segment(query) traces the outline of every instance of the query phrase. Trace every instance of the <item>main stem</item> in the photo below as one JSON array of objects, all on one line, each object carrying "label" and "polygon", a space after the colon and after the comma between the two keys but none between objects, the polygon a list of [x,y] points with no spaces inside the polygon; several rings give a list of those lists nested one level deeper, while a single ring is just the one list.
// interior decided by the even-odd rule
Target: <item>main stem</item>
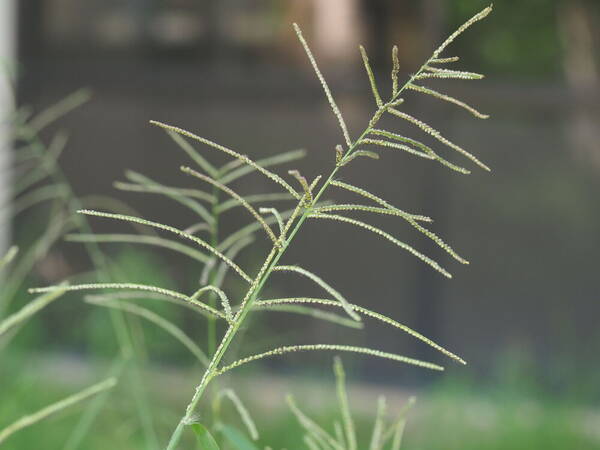
[{"label": "main stem", "polygon": [[[218,366],[232,341],[251,309],[255,300],[268,279],[272,271],[312,211],[312,206],[308,206],[304,211],[292,229],[281,245],[274,245],[242,301],[242,307],[225,333],[218,347],[213,355],[193,396],[187,407],[184,415],[173,432],[170,439],[166,450],[175,450],[180,440],[185,426],[191,423],[197,405],[208,385],[218,370]],[[368,126],[350,146],[345,154],[343,160],[354,152],[359,144],[373,129],[381,117],[406,88],[425,68],[430,61],[429,59],[401,88],[388,102],[380,106],[371,119]],[[340,167],[336,165],[313,199],[313,204],[317,203],[334,178]],[[303,206],[304,197],[302,197],[295,211],[284,228],[289,229],[296,217],[297,213]]]}]

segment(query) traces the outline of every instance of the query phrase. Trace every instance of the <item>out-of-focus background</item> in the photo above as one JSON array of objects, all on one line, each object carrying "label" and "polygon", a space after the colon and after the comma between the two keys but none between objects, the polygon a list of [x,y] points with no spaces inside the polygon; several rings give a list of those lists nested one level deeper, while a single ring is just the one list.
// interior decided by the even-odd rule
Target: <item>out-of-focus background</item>
[{"label": "out-of-focus background", "polygon": [[[288,263],[300,263],[323,275],[351,300],[397,319],[463,356],[470,365],[458,366],[397,331],[371,323],[363,330],[349,330],[299,317],[260,314],[237,354],[242,355],[289,343],[348,342],[444,363],[448,370],[443,375],[371,358],[344,357],[358,410],[366,417],[374,413],[377,393],[388,393],[392,411],[411,393],[420,398],[407,428],[405,448],[439,449],[600,448],[599,322],[600,190],[600,3],[594,0],[504,0],[496,3],[493,14],[458,39],[446,53],[461,56],[460,68],[486,73],[485,80],[440,82],[435,85],[492,116],[481,121],[450,105],[408,94],[404,109],[432,124],[492,167],[491,174],[477,169],[468,177],[403,153],[383,152],[381,161],[361,160],[344,172],[344,180],[364,186],[401,208],[434,217],[433,229],[472,263],[462,267],[408,226],[392,220],[376,222],[448,267],[455,277],[449,281],[409,255],[343,224],[309,224],[285,256]],[[363,130],[374,107],[357,46],[365,44],[379,81],[387,90],[391,47],[398,44],[402,77],[417,69],[440,40],[488,2],[477,0],[294,0],[161,0],[31,0],[1,3],[0,17],[9,17],[0,31],[7,80],[13,80],[16,104],[40,111],[83,86],[92,90],[92,100],[43,131],[48,138],[65,129],[70,138],[59,162],[78,197],[108,195],[128,204],[145,217],[185,228],[193,221],[188,211],[165,199],[114,190],[113,183],[129,168],[171,185],[194,186],[178,169],[189,160],[162,131],[147,124],[150,118],[179,126],[257,158],[304,147],[308,157],[283,169],[298,168],[310,178],[331,169],[340,134],[322,91],[289,24],[300,23],[354,135]],[[3,351],[0,375],[0,424],[85,380],[110,359],[116,348],[106,313],[81,302],[75,294],[41,314]],[[332,376],[328,354],[293,355],[239,370],[243,396],[259,410],[283,408],[285,392],[304,392],[310,409],[327,414]],[[155,398],[172,409],[154,419],[169,429],[201,371],[177,345],[150,326],[145,329],[148,373],[153,377]],[[124,279],[190,291],[202,268],[168,252],[110,243],[102,247]],[[24,288],[75,277],[91,267],[79,243],[58,242],[45,251],[13,304],[22,306],[30,299]],[[25,244],[50,224],[40,220],[37,209],[4,221],[0,242]],[[144,448],[136,422],[121,421],[117,411],[99,421],[98,430],[114,430],[127,448]],[[292,419],[271,420],[257,419],[274,447],[300,448],[289,441]],[[318,289],[291,276],[280,276],[268,290],[275,296],[318,295]],[[13,158],[9,139],[3,138],[1,192],[6,199],[20,175],[6,169]],[[78,417],[68,414],[41,428],[55,449]],[[183,313],[174,318],[203,346],[202,325]],[[238,184],[240,192],[264,192],[270,187],[259,177],[248,177]],[[254,268],[269,247],[262,240],[241,261]],[[224,233],[235,230],[248,218],[234,213],[223,220]],[[35,435],[9,441],[6,448],[35,448]],[[128,226],[92,221],[95,231],[123,231]],[[386,126],[426,138],[417,131],[386,118]],[[10,96],[4,96],[1,111],[11,115]],[[221,162],[221,156],[204,147],[206,158]]]}]

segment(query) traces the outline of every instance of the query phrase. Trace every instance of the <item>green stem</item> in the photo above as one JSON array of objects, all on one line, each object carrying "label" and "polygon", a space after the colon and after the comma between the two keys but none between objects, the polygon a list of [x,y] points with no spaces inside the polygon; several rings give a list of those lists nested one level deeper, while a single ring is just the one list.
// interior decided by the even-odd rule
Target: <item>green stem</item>
[{"label": "green stem", "polygon": [[[270,275],[297,233],[312,211],[312,206],[308,206],[304,211],[281,246],[274,245],[242,301],[242,307],[236,316],[234,321],[230,324],[203,375],[188,406],[184,415],[173,432],[170,439],[166,450],[175,450],[180,440],[185,426],[192,422],[196,407],[212,378],[216,376],[218,371],[218,366],[231,343],[239,330],[258,295],[267,281]],[[350,156],[357,148],[362,139],[370,133],[385,112],[407,87],[425,68],[430,61],[430,58],[398,91],[388,102],[380,106],[374,114],[367,127],[361,134],[349,147],[341,161]],[[313,204],[317,203],[333,180],[340,167],[338,164],[332,171],[313,199]],[[298,215],[293,214],[286,225],[286,230],[290,227]],[[304,196],[299,202],[297,210],[303,206]]]}]

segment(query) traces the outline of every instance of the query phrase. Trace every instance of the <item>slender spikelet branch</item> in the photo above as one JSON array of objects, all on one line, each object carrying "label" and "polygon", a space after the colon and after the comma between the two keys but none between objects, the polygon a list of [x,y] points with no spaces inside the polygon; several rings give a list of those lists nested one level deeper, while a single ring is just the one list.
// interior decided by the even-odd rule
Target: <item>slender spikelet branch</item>
[{"label": "slender spikelet branch", "polygon": [[156,121],[150,121],[150,123],[166,130],[174,132],[205,144],[223,152],[238,159],[244,163],[254,168],[265,176],[283,187],[297,199],[300,199],[300,195],[284,180],[276,174],[260,166],[245,155],[239,153],[226,147],[201,137],[183,129]]},{"label": "slender spikelet branch", "polygon": [[279,227],[280,233],[280,237],[281,239],[285,239],[284,232],[284,225],[283,220],[277,209],[272,207],[270,208],[263,207],[258,209],[261,214],[272,214],[275,218],[277,221]]},{"label": "slender spikelet branch", "polygon": [[276,356],[294,352],[311,351],[328,351],[347,352],[363,354],[396,361],[433,370],[443,371],[444,367],[428,362],[419,360],[401,355],[363,347],[358,347],[346,345],[328,344],[310,344],[304,345],[284,346],[265,352],[243,358],[236,361],[231,364],[221,368],[215,374],[220,375],[240,366],[254,361],[272,356]]},{"label": "slender spikelet branch", "polygon": [[338,325],[350,328],[361,329],[365,328],[363,322],[358,322],[350,318],[326,311],[320,308],[316,308],[309,306],[300,305],[300,304],[283,303],[281,304],[274,304],[263,307],[264,308],[258,307],[252,309],[276,312],[298,314],[308,316]]},{"label": "slender spikelet branch", "polygon": [[485,18],[491,13],[492,9],[492,5],[490,5],[472,17],[462,25],[454,32],[434,51],[431,59],[437,59],[444,50],[449,45],[460,35],[471,26],[475,23]]},{"label": "slender spikelet branch", "polygon": [[418,92],[433,96],[440,99],[454,104],[463,108],[468,111],[473,115],[478,118],[482,119],[486,119],[490,117],[489,115],[483,114],[478,111],[474,108],[463,102],[453,97],[441,93],[426,87],[413,84],[409,84],[408,88]]},{"label": "slender spikelet branch", "polygon": [[[430,217],[419,215],[411,214],[395,207],[386,201],[375,195],[365,190],[347,183],[336,180],[332,180],[331,185],[344,189],[362,196],[369,199],[382,206],[386,209],[394,213],[403,217],[411,217],[412,219],[426,222],[430,222],[434,221]],[[346,205],[332,205],[335,206],[342,207]],[[326,206],[319,208],[325,208]]]},{"label": "slender spikelet branch", "polygon": [[160,294],[176,299],[191,303],[219,318],[227,319],[225,314],[199,301],[179,292],[154,286],[132,283],[86,283],[88,284],[68,285],[61,285],[35,288],[29,289],[29,293],[43,293],[57,291],[63,292],[68,291],[98,290],[107,289],[136,290]]},{"label": "slender spikelet branch", "polygon": [[[296,207],[289,216],[286,223],[285,222],[284,233],[287,236],[288,236],[288,233],[291,229],[294,222],[304,209],[305,211],[304,205],[304,200],[297,203]],[[288,238],[286,237],[286,239],[284,243],[284,247],[289,244]]]},{"label": "slender spikelet branch", "polygon": [[365,190],[344,182],[337,180],[333,180],[330,184],[333,186],[339,187],[360,195],[366,198],[370,199],[386,208],[393,209],[397,209],[390,204],[384,200]]},{"label": "slender spikelet branch", "polygon": [[94,303],[109,302],[134,301],[141,301],[152,300],[164,302],[179,306],[184,307],[204,317],[210,315],[203,309],[198,308],[192,303],[187,301],[162,294],[151,292],[144,292],[132,290],[133,291],[120,291],[113,293],[89,294],[84,296],[84,301]]},{"label": "slender spikelet branch", "polygon": [[311,191],[312,193],[314,189],[315,189],[322,177],[322,175],[317,175],[313,180],[309,186],[310,193]]},{"label": "slender spikelet branch", "polygon": [[338,300],[341,306],[348,315],[356,321],[361,321],[360,316],[354,312],[349,303],[344,296],[327,283],[321,278],[312,272],[298,266],[287,266],[281,265],[272,267],[272,271],[289,272],[295,272],[308,278],[319,286],[331,295],[337,300]]},{"label": "slender spikelet branch", "polygon": [[312,210],[316,213],[322,213],[340,211],[358,211],[371,212],[384,215],[392,215],[401,217],[408,220],[409,219],[429,222],[433,221],[428,217],[407,213],[401,210],[368,206],[356,204],[335,204],[315,208]]},{"label": "slender spikelet branch", "polygon": [[81,210],[77,213],[88,215],[107,218],[140,224],[170,232],[192,241],[204,248],[228,264],[237,273],[249,283],[253,280],[236,264],[209,244],[198,237],[188,234],[174,227],[136,217],[102,212],[91,210]]},{"label": "slender spikelet branch", "polygon": [[[232,260],[234,260],[241,251],[249,245],[254,242],[254,238],[251,236],[237,240],[228,250],[226,256]],[[222,261],[221,262],[216,273],[214,281],[214,284],[219,287],[222,286],[225,277],[230,267]]]},{"label": "slender spikelet branch", "polygon": [[477,80],[483,79],[485,75],[473,72],[472,72],[443,69],[427,66],[425,66],[426,71],[420,74],[416,75],[414,79],[438,78],[447,79]]},{"label": "slender spikelet branch", "polygon": [[301,175],[298,170],[289,170],[288,173],[292,176],[299,182],[302,187],[304,191],[305,196],[304,200],[307,205],[311,205],[313,201],[312,191],[305,177]]},{"label": "slender spikelet branch", "polygon": [[451,246],[444,242],[441,238],[431,231],[425,228],[420,225],[415,221],[411,219],[407,219],[412,226],[425,235],[455,259],[462,264],[469,264],[469,261],[463,258],[454,251]]},{"label": "slender spikelet branch", "polygon": [[[264,168],[283,164],[289,162],[304,158],[307,153],[305,149],[297,149],[275,154],[275,155],[256,160],[255,163]],[[231,172],[238,169],[243,163],[241,160],[234,160],[226,163],[218,169],[221,176],[221,181],[223,181],[224,177],[232,175]],[[254,170],[250,165],[246,168]]]},{"label": "slender spikelet branch", "polygon": [[372,71],[365,48],[361,45],[359,47],[364,66],[368,76],[372,92],[375,99],[376,105],[381,108],[383,106],[383,102],[379,93],[373,71]]},{"label": "slender spikelet branch", "polygon": [[188,155],[197,165],[210,175],[215,178],[219,176],[219,170],[215,167],[199,153],[193,148],[191,144],[182,137],[181,134],[173,130],[167,130],[167,133]]},{"label": "slender spikelet branch", "polygon": [[274,234],[269,225],[265,222],[263,218],[245,199],[230,188],[224,185],[218,181],[210,177],[200,173],[188,167],[184,166],[180,168],[182,172],[191,175],[208,183],[225,192],[238,201],[243,207],[249,211],[252,216],[260,223],[268,236],[274,244],[277,244],[278,240],[276,235]]},{"label": "slender spikelet branch", "polygon": [[[237,167],[244,163],[238,159],[236,159],[222,166],[219,170],[220,175],[219,180],[224,184],[228,184],[247,174],[253,173],[256,169],[255,167],[246,165],[242,167]],[[283,164],[301,159],[306,156],[306,150],[302,149],[297,149],[254,161],[256,162],[256,164],[264,168]]]},{"label": "slender spikelet branch", "polygon": [[197,300],[204,292],[211,291],[216,293],[220,299],[222,304],[225,315],[228,321],[233,321],[233,316],[229,300],[226,294],[219,288],[215,286],[209,285],[201,288],[196,291],[190,298],[190,300]]},{"label": "slender spikelet branch", "polygon": [[425,144],[417,140],[413,139],[394,133],[384,130],[377,129],[373,129],[369,132],[373,134],[386,137],[390,139],[399,141],[407,143],[415,147],[420,148],[424,152],[431,155],[433,159],[434,159],[443,165],[453,170],[463,174],[470,174],[471,172],[467,169],[456,165],[446,160],[438,155],[435,151]]},{"label": "slender spikelet branch", "polygon": [[239,323],[241,317],[247,313],[245,309],[248,302],[252,301],[255,295],[257,290],[263,281],[264,274],[271,268],[271,264],[276,254],[281,250],[274,246],[267,256],[256,276],[253,280],[242,301],[239,307],[239,311],[237,313],[234,318],[234,323]]},{"label": "slender spikelet branch", "polygon": [[380,157],[378,153],[372,151],[364,150],[356,150],[345,158],[341,163],[340,166],[344,166],[351,162],[353,160],[358,157],[366,157],[372,159],[378,160]]},{"label": "slender spikelet branch", "polygon": [[381,236],[412,254],[422,261],[429,265],[437,271],[448,278],[452,278],[452,275],[435,261],[421,253],[409,245],[395,238],[388,233],[376,227],[358,220],[339,215],[323,214],[312,214],[310,218],[331,220],[349,223],[372,232]]},{"label": "slender spikelet branch", "polygon": [[366,145],[374,145],[387,148],[398,149],[403,150],[409,153],[422,158],[429,159],[434,159],[434,157],[429,153],[422,152],[411,147],[405,145],[389,142],[389,141],[373,139],[368,138],[364,138],[359,142]]},{"label": "slender spikelet branch", "polygon": [[[384,315],[355,304],[349,304],[350,308],[357,313],[371,318],[396,328],[406,333],[431,347],[452,359],[464,365],[467,363],[462,358],[409,327],[394,320]],[[335,300],[312,298],[294,297],[292,298],[274,299],[262,300],[255,302],[254,305],[257,308],[269,308],[276,305],[289,304],[312,304],[336,307],[341,307],[341,303]]]},{"label": "slender spikelet branch", "polygon": [[455,57],[440,58],[436,58],[430,59],[429,64],[443,64],[457,62],[461,59],[457,56],[453,56]]},{"label": "slender spikelet branch", "polygon": [[335,148],[336,156],[336,166],[338,166],[342,165],[342,163],[344,156],[344,150],[342,146],[338,144]]},{"label": "slender spikelet branch", "polygon": [[[221,251],[225,251],[228,249],[239,240],[253,235],[253,234],[261,229],[261,225],[256,222],[243,226],[243,227],[227,236],[222,242],[217,245],[217,249]],[[299,202],[296,208],[287,210],[280,213],[283,220],[287,219],[289,224],[289,218],[293,215],[297,215],[301,209]],[[264,220],[269,224],[276,224],[276,217],[269,217]],[[289,230],[285,229],[286,233]]]},{"label": "slender spikelet branch", "polygon": [[396,97],[398,93],[398,80],[399,68],[398,48],[396,44],[392,48],[392,69],[391,73],[392,85],[392,98]]},{"label": "slender spikelet branch", "polygon": [[299,40],[302,45],[313,68],[321,84],[333,112],[337,119],[346,143],[348,146],[352,146],[352,141],[349,135],[348,130],[340,110],[333,97],[328,85],[325,80],[307,43],[303,35],[299,26],[294,22],[293,27]]},{"label": "slender spikelet branch", "polygon": [[408,114],[393,108],[389,108],[388,112],[413,124],[442,143],[462,154],[482,168],[488,171],[492,171],[489,167],[483,163],[476,157],[456,144],[450,141],[446,138],[437,130],[425,123]]}]

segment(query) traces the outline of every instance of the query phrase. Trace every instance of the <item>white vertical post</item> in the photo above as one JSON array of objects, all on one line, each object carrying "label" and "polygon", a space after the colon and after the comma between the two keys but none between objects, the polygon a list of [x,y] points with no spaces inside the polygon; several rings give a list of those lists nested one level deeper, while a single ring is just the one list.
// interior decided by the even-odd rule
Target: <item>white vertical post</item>
[{"label": "white vertical post", "polygon": [[0,61],[2,68],[0,74],[0,255],[4,254],[9,245],[10,237],[10,216],[8,206],[11,199],[11,179],[12,149],[11,126],[8,119],[14,108],[14,95],[10,81],[12,69],[16,64],[16,25],[17,17],[15,0],[0,0]]},{"label": "white vertical post", "polygon": [[321,58],[325,63],[342,64],[355,60],[362,33],[358,0],[317,0],[313,1],[314,9],[314,38],[315,48]]}]

